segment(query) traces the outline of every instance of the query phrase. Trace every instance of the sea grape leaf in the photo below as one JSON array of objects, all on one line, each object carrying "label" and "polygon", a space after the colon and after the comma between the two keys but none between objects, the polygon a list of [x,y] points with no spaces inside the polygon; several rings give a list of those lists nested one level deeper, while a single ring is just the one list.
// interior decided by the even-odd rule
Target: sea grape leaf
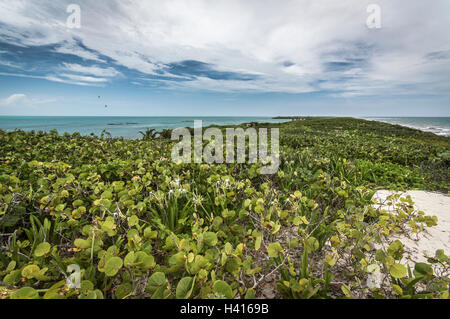
[{"label": "sea grape leaf", "polygon": [[24,287],[20,289],[11,293],[10,298],[13,299],[39,299],[39,295],[37,291],[34,288],[30,287]]},{"label": "sea grape leaf", "polygon": [[395,278],[399,278],[398,279],[406,277],[407,273],[407,271],[406,267],[400,264],[396,263],[392,265],[389,270],[391,275]]},{"label": "sea grape leaf", "polygon": [[117,257],[111,257],[106,261],[105,268],[105,274],[110,277],[111,277],[115,276],[122,267],[123,266],[123,262],[121,258]]},{"label": "sea grape leaf", "polygon": [[45,255],[48,253],[49,253],[51,246],[48,242],[44,242],[40,244],[36,247],[34,254],[36,257],[40,257]]},{"label": "sea grape leaf", "polygon": [[191,277],[183,277],[179,282],[176,289],[176,298],[179,299],[187,299],[191,296],[194,284],[194,279]]},{"label": "sea grape leaf", "polygon": [[217,294],[223,295],[224,297],[228,299],[232,299],[233,297],[233,293],[231,287],[226,282],[221,280],[218,280],[214,283],[213,288],[214,292]]}]

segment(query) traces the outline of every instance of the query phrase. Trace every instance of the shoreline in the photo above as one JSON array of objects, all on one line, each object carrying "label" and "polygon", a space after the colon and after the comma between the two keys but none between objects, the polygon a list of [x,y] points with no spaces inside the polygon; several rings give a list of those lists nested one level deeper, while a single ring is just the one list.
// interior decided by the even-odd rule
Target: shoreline
[{"label": "shoreline", "polygon": [[[359,119],[378,122],[383,123],[405,127],[418,130],[423,132],[432,133],[438,136],[449,137],[450,137],[450,127],[448,128],[444,128],[429,126],[423,127],[416,125],[398,122],[399,121],[395,121],[395,119],[410,119],[410,117],[405,117],[385,118],[365,118],[363,117]],[[439,118],[446,119],[449,117],[430,117],[427,119],[434,119]],[[422,118],[424,119],[427,117],[416,117],[418,119]],[[391,119],[393,120],[388,120]]]},{"label": "shoreline", "polygon": [[[444,137],[450,137],[450,118],[446,117],[410,117],[399,117],[395,118],[381,117],[345,117],[319,116],[315,117],[309,116],[293,116],[257,117],[239,116],[228,117],[224,116],[210,117],[180,116],[176,117],[172,116],[164,117],[159,116],[155,117],[133,117],[129,116],[119,117],[104,116],[106,117],[86,116],[69,117],[63,116],[51,117],[51,123],[42,122],[42,119],[50,117],[34,116],[29,117],[15,116],[0,116],[0,129],[9,132],[16,130],[49,132],[55,129],[61,134],[67,133],[71,134],[78,133],[84,136],[88,136],[92,134],[99,137],[104,130],[111,133],[113,137],[129,139],[135,139],[139,138],[139,131],[144,131],[147,129],[154,129],[158,131],[164,129],[173,129],[177,127],[193,127],[187,123],[194,119],[203,120],[205,127],[210,126],[239,126],[254,123],[283,124],[298,121],[304,121],[318,119],[357,119],[404,127],[428,133],[432,133],[437,136]],[[9,120],[4,123],[1,122],[1,118],[7,119],[18,118],[18,123],[13,123]],[[113,119],[122,119],[122,121],[115,123]],[[431,123],[431,122],[441,121],[443,123]],[[407,123],[415,120],[418,123]],[[154,121],[145,122],[152,118]],[[75,119],[79,119],[79,121],[72,122]],[[92,123],[86,123],[90,119]],[[167,121],[156,121],[165,119]]]},{"label": "shoreline", "polygon": [[287,121],[274,119],[271,117],[255,116],[251,117],[243,116],[235,116],[231,117],[219,116],[214,117],[204,116],[190,117],[186,116],[170,117],[112,117],[108,116],[100,117],[88,117],[84,116],[76,117],[68,117],[64,116],[52,117],[10,117],[0,116],[0,129],[9,132],[17,130],[32,131],[39,132],[37,131],[49,132],[56,129],[59,134],[71,134],[78,133],[83,136],[89,136],[92,134],[100,136],[104,130],[110,133],[113,137],[129,139],[136,139],[140,137],[139,132],[149,129],[154,129],[158,131],[165,129],[173,129],[181,127],[194,127],[194,120],[202,120],[205,127],[213,125],[218,126],[231,126],[242,125],[253,122],[260,123],[282,123]]},{"label": "shoreline", "polygon": [[[272,119],[283,119],[293,121],[300,120],[315,119],[338,118],[351,118],[372,121],[405,127],[418,130],[423,132],[432,133],[438,136],[442,136],[446,137],[450,136],[450,117],[352,117],[348,117],[340,116],[342,117],[328,116],[277,116]],[[430,123],[424,126],[409,124],[401,121],[405,121],[411,119],[419,120],[419,119],[431,121],[438,119],[444,120],[448,118],[448,123]],[[449,125],[446,127],[439,127],[443,124]]]}]

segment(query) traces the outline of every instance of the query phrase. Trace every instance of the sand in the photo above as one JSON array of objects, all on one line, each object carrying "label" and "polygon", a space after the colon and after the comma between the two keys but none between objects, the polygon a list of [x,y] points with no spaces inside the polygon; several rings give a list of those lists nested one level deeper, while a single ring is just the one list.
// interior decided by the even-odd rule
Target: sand
[{"label": "sand", "polygon": [[[429,256],[434,256],[436,250],[441,249],[445,251],[446,255],[450,255],[450,196],[438,193],[422,191],[409,191],[405,192],[400,192],[402,198],[410,195],[414,203],[414,208],[425,213],[425,215],[434,216],[438,218],[437,226],[430,227],[426,227],[424,231],[417,236],[413,235],[413,240],[403,235],[396,235],[391,237],[390,242],[398,239],[405,245],[404,264],[408,264],[412,266],[417,262],[426,262],[425,253]],[[392,210],[393,207],[382,204],[388,196],[396,192],[382,190],[377,192],[374,196],[377,200],[379,204],[374,206],[387,210]]]}]

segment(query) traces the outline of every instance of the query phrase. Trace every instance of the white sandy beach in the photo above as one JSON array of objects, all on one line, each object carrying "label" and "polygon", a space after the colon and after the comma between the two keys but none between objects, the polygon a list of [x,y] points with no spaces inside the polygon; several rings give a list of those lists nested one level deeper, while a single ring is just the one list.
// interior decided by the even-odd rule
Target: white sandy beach
[{"label": "white sandy beach", "polygon": [[[432,216],[437,216],[438,219],[437,226],[430,227],[426,227],[424,232],[418,234],[417,239],[411,239],[401,235],[392,236],[392,240],[399,239],[405,246],[405,259],[403,263],[413,266],[415,262],[426,262],[424,255],[434,256],[437,249],[443,249],[448,256],[450,253],[450,196],[438,193],[422,191],[409,191],[400,193],[402,197],[410,196],[414,203],[414,209],[425,212],[425,215]],[[381,209],[392,210],[393,206],[388,206],[383,204],[388,196],[394,193],[393,191],[382,190],[377,192],[374,196],[381,205]]]}]

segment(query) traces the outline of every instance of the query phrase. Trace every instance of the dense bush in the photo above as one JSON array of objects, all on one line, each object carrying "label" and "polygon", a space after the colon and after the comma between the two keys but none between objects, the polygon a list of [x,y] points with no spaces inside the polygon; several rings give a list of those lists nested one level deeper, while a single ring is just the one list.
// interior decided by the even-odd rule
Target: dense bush
[{"label": "dense bush", "polygon": [[[281,124],[281,165],[277,175],[267,176],[258,174],[259,164],[175,164],[170,159],[172,145],[167,131],[157,139],[124,140],[110,137],[105,133],[99,137],[37,132],[0,132],[0,298],[250,298],[267,295],[268,289],[284,298],[330,298],[343,297],[364,298],[421,297],[448,298],[449,258],[441,251],[430,257],[428,264],[416,264],[413,271],[402,266],[403,246],[399,241],[390,242],[390,235],[401,231],[416,232],[436,224],[436,219],[415,212],[410,200],[402,201],[395,213],[373,209],[371,199],[377,188],[412,189],[449,190],[450,139],[398,126],[353,119],[309,119]],[[69,289],[66,284],[67,267],[73,263],[81,267],[81,289]],[[366,283],[376,272],[384,275],[383,286],[371,289]],[[373,244],[386,239],[390,244],[386,249],[376,249]],[[257,124],[254,126],[269,127],[274,124]]]}]

